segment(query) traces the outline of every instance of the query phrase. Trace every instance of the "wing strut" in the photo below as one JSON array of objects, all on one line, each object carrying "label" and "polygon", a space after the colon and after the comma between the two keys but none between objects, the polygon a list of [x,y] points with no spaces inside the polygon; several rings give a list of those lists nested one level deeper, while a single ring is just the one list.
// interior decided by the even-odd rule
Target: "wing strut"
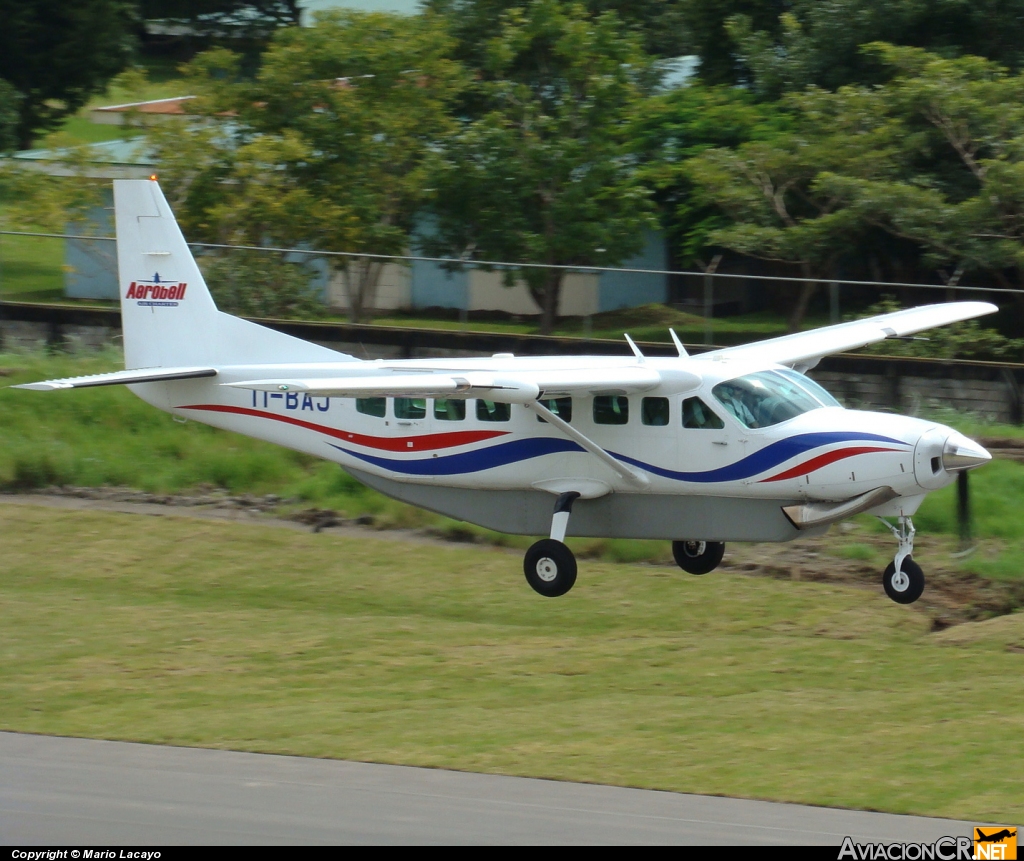
[{"label": "wing strut", "polygon": [[650,484],[648,477],[619,460],[548,409],[538,401],[528,401],[523,404],[526,408],[534,411],[564,434],[600,460],[627,483],[638,489],[643,490],[648,488]]}]

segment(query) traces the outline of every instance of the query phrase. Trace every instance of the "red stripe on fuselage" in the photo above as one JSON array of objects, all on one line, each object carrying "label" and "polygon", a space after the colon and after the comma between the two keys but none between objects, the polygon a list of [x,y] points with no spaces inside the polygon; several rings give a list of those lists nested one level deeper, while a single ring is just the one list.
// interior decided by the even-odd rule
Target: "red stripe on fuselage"
[{"label": "red stripe on fuselage", "polygon": [[492,439],[510,433],[505,431],[461,431],[389,438],[372,436],[336,429],[289,416],[280,415],[255,409],[223,405],[184,405],[176,409],[227,413],[275,420],[321,433],[360,446],[387,451],[401,452],[431,450],[455,447]]},{"label": "red stripe on fuselage", "polygon": [[769,478],[763,479],[759,483],[773,482],[802,476],[842,459],[865,453],[893,451],[899,451],[898,449],[875,447],[852,447],[833,451],[820,455],[790,469]]}]

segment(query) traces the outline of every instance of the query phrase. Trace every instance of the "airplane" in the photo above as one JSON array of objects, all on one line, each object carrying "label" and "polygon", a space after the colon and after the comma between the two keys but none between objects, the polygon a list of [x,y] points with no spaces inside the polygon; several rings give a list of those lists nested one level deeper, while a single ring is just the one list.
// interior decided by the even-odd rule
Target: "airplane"
[{"label": "airplane", "polygon": [[1005,840],[1016,836],[1016,829],[1012,830],[1005,828],[990,835],[985,835],[981,828],[977,828],[978,842],[983,842],[990,843],[1001,842]]},{"label": "airplane", "polygon": [[577,565],[566,535],[670,540],[678,567],[700,576],[720,565],[726,542],[782,541],[826,532],[833,523],[864,512],[879,517],[896,537],[897,550],[882,577],[885,593],[896,602],[909,605],[924,592],[924,574],[912,557],[915,531],[912,517],[926,495],[992,459],[984,448],[949,427],[918,418],[846,408],[806,374],[824,356],[995,312],[994,304],[958,302],[924,306],[691,356],[671,329],[676,357],[646,357],[627,334],[628,356],[491,357],[361,360],[218,311],[156,179],[114,181],[125,371],[18,385],[29,390],[61,390],[120,384],[157,409],[332,460],[362,483],[396,499],[500,532],[545,536],[526,551],[523,570],[530,586],[543,597],[564,596],[577,580]]}]

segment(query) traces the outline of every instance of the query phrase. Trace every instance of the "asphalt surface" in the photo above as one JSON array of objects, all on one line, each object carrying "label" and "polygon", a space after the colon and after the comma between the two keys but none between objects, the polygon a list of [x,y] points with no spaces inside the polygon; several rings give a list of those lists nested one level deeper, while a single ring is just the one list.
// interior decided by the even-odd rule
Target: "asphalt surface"
[{"label": "asphalt surface", "polygon": [[11,845],[60,845],[303,844],[326,843],[363,844],[453,843],[466,844],[822,844],[839,846],[847,834],[859,842],[930,842],[944,835],[968,835],[973,823],[593,785],[376,764],[42,736],[0,733],[0,843]]}]

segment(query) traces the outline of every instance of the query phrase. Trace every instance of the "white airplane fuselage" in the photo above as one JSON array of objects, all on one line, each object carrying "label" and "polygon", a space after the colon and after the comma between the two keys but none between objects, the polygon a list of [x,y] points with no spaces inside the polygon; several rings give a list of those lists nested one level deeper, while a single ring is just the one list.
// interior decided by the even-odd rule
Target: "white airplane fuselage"
[{"label": "white airplane fuselage", "polygon": [[[718,384],[755,368],[747,362],[701,360],[697,358],[647,358],[650,367],[663,373],[682,368],[700,374],[701,385],[679,393],[678,386],[658,386],[630,396],[622,425],[596,422],[593,396],[572,398],[572,426],[650,480],[642,494],[525,406],[511,403],[498,420],[479,418],[475,398],[465,401],[464,418],[453,420],[436,414],[434,398],[419,399],[423,417],[396,415],[396,398],[386,398],[383,416],[358,411],[355,398],[235,389],[226,384],[254,377],[325,376],[332,370],[325,365],[222,366],[216,379],[135,385],[132,390],[149,402],[176,415],[278,444],[332,461],[385,493],[462,519],[511,532],[533,533],[550,515],[551,492],[582,488],[585,501],[614,493],[633,508],[631,515],[601,518],[599,527],[588,528],[586,516],[576,516],[570,534],[601,534],[613,537],[684,537],[697,527],[672,517],[670,498],[680,498],[679,518],[687,519],[696,502],[706,524],[699,537],[720,540],[786,540],[799,532],[775,513],[782,505],[816,501],[843,501],[885,485],[897,495],[871,512],[891,516],[912,516],[926,493],[955,481],[955,474],[931,467],[947,438],[960,436],[951,429],[912,417],[823,406],[767,428],[747,428],[722,407],[711,390]],[[498,495],[488,505],[467,496],[462,504],[454,503],[450,491],[506,491],[536,495],[536,515],[517,519]],[[443,369],[451,362],[433,359],[367,362],[345,372],[369,376]],[[682,403],[695,397],[716,413],[721,427],[683,427]],[[580,366],[613,368],[634,364],[634,358],[579,357]],[[543,365],[545,358],[511,357],[496,360],[509,372]],[[655,424],[644,423],[644,399],[663,399],[668,407]],[[769,502],[774,526],[761,522],[770,508],[736,506],[738,500]],[[668,517],[651,517],[659,506]],[[493,369],[496,359],[480,360]],[[460,369],[474,360],[459,359]]]}]

